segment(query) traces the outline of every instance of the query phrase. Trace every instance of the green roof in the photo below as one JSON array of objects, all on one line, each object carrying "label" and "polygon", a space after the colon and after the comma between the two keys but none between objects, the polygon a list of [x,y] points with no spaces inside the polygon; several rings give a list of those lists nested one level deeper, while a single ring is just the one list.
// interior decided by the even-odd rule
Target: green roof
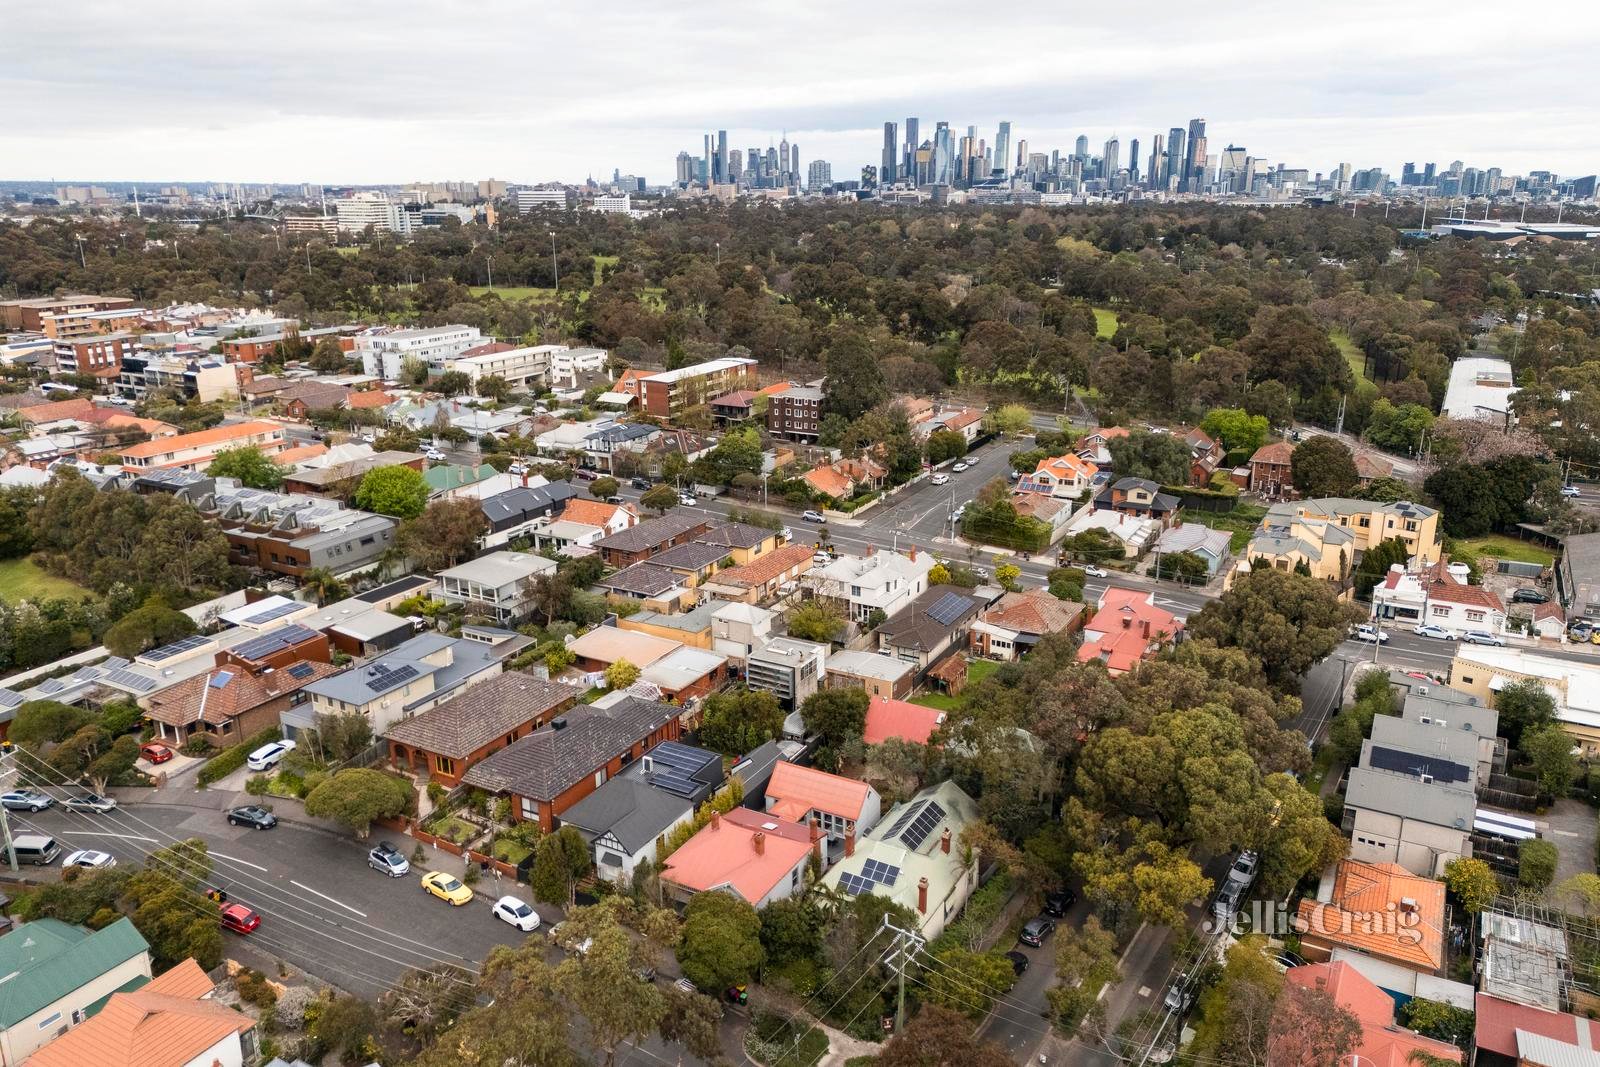
[{"label": "green roof", "polygon": [[435,466],[424,472],[424,478],[432,492],[442,492],[478,483],[493,477],[498,473],[492,465],[485,463],[476,468],[451,464]]},{"label": "green roof", "polygon": [[101,930],[92,931],[52,919],[43,919],[25,923],[0,938],[0,1029],[9,1028],[134,957],[148,952],[148,944],[127,917]]}]

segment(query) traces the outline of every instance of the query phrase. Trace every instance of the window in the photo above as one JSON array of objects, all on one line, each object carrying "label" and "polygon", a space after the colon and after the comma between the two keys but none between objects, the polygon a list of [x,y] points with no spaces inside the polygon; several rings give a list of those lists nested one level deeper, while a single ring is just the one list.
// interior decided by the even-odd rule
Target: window
[{"label": "window", "polygon": [[37,1028],[41,1030],[45,1029],[53,1025],[61,1019],[61,1012],[57,1011],[42,1020],[37,1024]]},{"label": "window", "polygon": [[537,802],[527,797],[519,797],[519,808],[522,819],[537,821],[539,817]]},{"label": "window", "polygon": [[1451,613],[1451,608],[1447,605],[1436,605],[1431,606],[1431,614],[1435,617],[1449,617]]},{"label": "window", "polygon": [[433,762],[435,771],[442,774],[450,775],[454,775],[455,771],[455,764],[453,759],[445,756],[435,755]]},{"label": "window", "polygon": [[1480,610],[1468,610],[1466,614],[1467,620],[1471,622],[1482,622],[1485,618],[1485,612]]}]

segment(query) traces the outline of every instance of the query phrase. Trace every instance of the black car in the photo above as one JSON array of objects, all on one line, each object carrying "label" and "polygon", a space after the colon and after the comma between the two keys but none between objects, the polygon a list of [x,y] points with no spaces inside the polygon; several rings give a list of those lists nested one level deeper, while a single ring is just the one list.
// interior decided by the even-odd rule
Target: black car
[{"label": "black car", "polygon": [[1512,592],[1511,601],[1517,603],[1535,604],[1535,605],[1548,603],[1550,599],[1548,595],[1538,589],[1530,587],[1521,587]]},{"label": "black car", "polygon": [[1030,961],[1027,955],[1017,950],[1012,950],[1005,953],[1006,958],[1010,961],[1016,976],[1020,977],[1028,968]]},{"label": "black car", "polygon": [[648,479],[641,477],[634,477],[630,479],[630,487],[643,491],[647,491],[653,487],[653,483]]},{"label": "black car", "polygon": [[1046,916],[1038,916],[1026,922],[1019,934],[1019,939],[1023,944],[1035,947],[1041,947],[1043,942],[1053,931],[1056,925],[1053,919]]},{"label": "black car", "polygon": [[1058,918],[1063,917],[1076,901],[1076,894],[1071,889],[1065,889],[1050,893],[1045,897],[1044,908],[1046,914]]},{"label": "black car", "polygon": [[278,821],[275,815],[265,809],[258,806],[244,806],[229,810],[227,814],[228,821],[231,825],[249,827],[258,830],[266,830],[276,826]]}]

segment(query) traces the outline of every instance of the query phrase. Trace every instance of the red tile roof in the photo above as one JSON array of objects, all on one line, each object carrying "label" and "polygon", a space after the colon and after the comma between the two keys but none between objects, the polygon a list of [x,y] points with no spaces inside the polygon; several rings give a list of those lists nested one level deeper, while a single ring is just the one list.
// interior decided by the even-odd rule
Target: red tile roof
[{"label": "red tile roof", "polygon": [[780,760],[776,765],[766,791],[770,812],[797,821],[810,811],[826,812],[849,820],[859,819],[872,788],[863,782]]},{"label": "red tile roof", "polygon": [[1034,473],[1048,473],[1054,478],[1068,480],[1089,480],[1099,471],[1097,465],[1071,453],[1063,455],[1040,460]]},{"label": "red tile roof", "polygon": [[69,419],[88,420],[96,409],[92,398],[80,397],[28,407],[18,408],[15,412],[18,421],[24,423],[40,423],[61,421]]},{"label": "red tile roof", "polygon": [[202,447],[215,444],[226,447],[229,442],[276,431],[281,434],[281,428],[278,423],[263,421],[252,421],[229,425],[223,425],[174,437],[140,443],[120,450],[120,456],[138,458],[164,455],[178,451]]},{"label": "red tile roof", "polygon": [[1254,464],[1259,463],[1275,465],[1290,465],[1294,445],[1285,440],[1266,444],[1257,449],[1250,458],[1249,463]]},{"label": "red tile roof", "polygon": [[1070,630],[1076,625],[1082,606],[1062,601],[1043,588],[1005,594],[990,608],[980,613],[979,620],[1021,632],[1040,635]]},{"label": "red tile roof", "polygon": [[816,491],[835,498],[843,498],[848,496],[852,487],[851,480],[831,466],[820,466],[804,473],[801,477]]},{"label": "red tile roof", "polygon": [[346,399],[345,404],[348,409],[364,409],[382,407],[394,403],[395,398],[384,390],[360,390],[352,392]]},{"label": "red tile roof", "polygon": [[1517,1059],[1516,1031],[1521,1030],[1593,1049],[1600,1048],[1600,1022],[1507,1000],[1479,992],[1475,998],[1476,1017],[1475,1044],[1480,1051],[1488,1051]]},{"label": "red tile roof", "polygon": [[220,725],[272,700],[298,691],[314,681],[340,672],[341,668],[315,661],[300,661],[290,666],[305,666],[311,669],[298,678],[286,668],[253,675],[237,665],[214,669],[203,674],[183,681],[150,698],[146,714],[155,721],[174,726],[181,726],[201,721],[214,725]]},{"label": "red tile roof", "polygon": [[[1324,903],[1302,898],[1297,917],[1302,926],[1302,940],[1317,940],[1334,947],[1342,946],[1428,974],[1437,971],[1443,964],[1444,883],[1412,874],[1400,865],[1343,860],[1338,866],[1331,901]],[[1400,915],[1401,901],[1415,902],[1415,921],[1409,924],[1369,923],[1368,916]]]},{"label": "red tile roof", "polygon": [[797,566],[803,571],[808,569],[814,557],[814,549],[809,545],[796,544],[784,546],[744,564],[717,572],[714,581],[719,584],[753,587],[760,586]]},{"label": "red tile roof", "polygon": [[1460,1049],[1449,1043],[1425,1037],[1395,1025],[1394,1014],[1395,1000],[1346,962],[1313,964],[1290,968],[1285,977],[1290,984],[1306,989],[1321,989],[1329,994],[1339,1006],[1355,1015],[1362,1025],[1361,1043],[1355,1050],[1362,1065],[1370,1064],[1374,1067],[1409,1067],[1411,1054],[1418,1051],[1455,1063],[1462,1062],[1463,1055]]},{"label": "red tile roof", "polygon": [[[1112,673],[1122,673],[1130,670],[1159,646],[1163,636],[1170,641],[1184,626],[1173,613],[1153,605],[1153,593],[1110,586],[1102,595],[1097,612],[1084,627],[1086,638],[1076,654],[1079,662],[1101,661]],[[1091,631],[1101,636],[1089,637]]]},{"label": "red tile roof", "polygon": [[671,854],[660,873],[665,881],[699,892],[727,887],[752,905],[766,898],[805,861],[813,846],[809,827],[741,807],[717,817]]},{"label": "red tile roof", "polygon": [[919,744],[927,744],[929,737],[939,726],[945,715],[936,709],[903,701],[873,696],[869,704],[864,729],[864,742],[869,745],[881,744],[892,737]]},{"label": "red tile roof", "polygon": [[1425,572],[1427,597],[1432,600],[1438,600],[1497,611],[1504,613],[1504,606],[1497,595],[1484,586],[1473,586],[1462,582],[1449,572],[1446,563],[1442,561]]},{"label": "red tile roof", "polygon": [[561,513],[560,519],[598,527],[605,527],[615,516],[618,511],[624,510],[623,505],[613,505],[600,501],[583,498],[572,498],[567,501]]},{"label": "red tile roof", "polygon": [[463,358],[483,355],[496,354],[513,350],[515,346],[505,342],[493,341],[464,350],[457,358]]}]

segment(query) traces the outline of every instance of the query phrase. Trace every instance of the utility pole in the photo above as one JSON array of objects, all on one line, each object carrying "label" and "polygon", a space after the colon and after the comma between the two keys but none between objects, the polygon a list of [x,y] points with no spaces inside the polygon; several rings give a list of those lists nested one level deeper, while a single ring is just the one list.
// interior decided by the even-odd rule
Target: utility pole
[{"label": "utility pole", "polygon": [[886,914],[883,919],[883,928],[893,931],[896,936],[894,944],[885,952],[881,962],[895,968],[897,973],[897,984],[895,1034],[903,1032],[905,1017],[905,978],[906,966],[924,946],[926,940],[914,930],[903,930],[890,921]]},{"label": "utility pole", "polygon": [[[19,869],[8,818],[8,813],[4,806],[0,806],[0,835],[3,839],[6,858],[10,870],[13,874],[18,873]],[[10,751],[0,753],[0,758],[6,762],[5,772],[7,776],[14,768],[11,762],[14,758]]]},{"label": "utility pole", "polygon": [[1341,396],[1336,423],[1335,434],[1337,436],[1342,434],[1345,415],[1347,396]]}]

